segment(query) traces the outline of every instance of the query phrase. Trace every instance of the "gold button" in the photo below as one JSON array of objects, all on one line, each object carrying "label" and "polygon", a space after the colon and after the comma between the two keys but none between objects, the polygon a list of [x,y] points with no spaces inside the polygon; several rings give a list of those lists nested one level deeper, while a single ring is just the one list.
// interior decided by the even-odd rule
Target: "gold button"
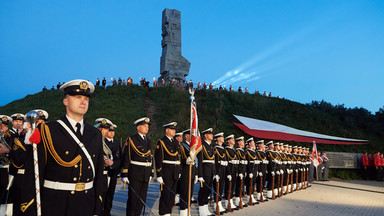
[{"label": "gold button", "polygon": [[87,177],[87,181],[90,181],[89,177],[88,179]]},{"label": "gold button", "polygon": [[85,194],[89,193],[87,192],[89,191],[85,190]]},{"label": "gold button", "polygon": [[69,151],[66,151],[65,154],[68,155],[69,153]]},{"label": "gold button", "polygon": [[77,181],[77,178],[75,177],[72,179],[75,181]]},{"label": "gold button", "polygon": [[78,165],[77,164],[73,167],[78,168]]},{"label": "gold button", "polygon": [[93,154],[93,157],[95,157],[95,154]]},{"label": "gold button", "polygon": [[76,191],[71,191],[71,194],[74,194],[75,192]]},{"label": "gold button", "polygon": [[88,169],[91,169],[90,165],[89,167],[88,165]]}]

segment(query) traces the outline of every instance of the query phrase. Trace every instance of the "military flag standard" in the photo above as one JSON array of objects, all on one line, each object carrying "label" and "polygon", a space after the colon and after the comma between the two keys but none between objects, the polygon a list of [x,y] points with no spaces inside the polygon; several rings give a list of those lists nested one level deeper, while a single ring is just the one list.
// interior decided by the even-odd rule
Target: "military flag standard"
[{"label": "military flag standard", "polygon": [[317,167],[319,164],[318,155],[317,150],[316,143],[317,142],[313,141],[313,145],[311,157],[311,160],[314,166]]},{"label": "military flag standard", "polygon": [[200,150],[201,150],[202,146],[201,138],[200,133],[198,129],[198,120],[196,104],[193,99],[192,101],[191,99],[191,132],[190,151],[190,156],[193,161],[195,157]]}]

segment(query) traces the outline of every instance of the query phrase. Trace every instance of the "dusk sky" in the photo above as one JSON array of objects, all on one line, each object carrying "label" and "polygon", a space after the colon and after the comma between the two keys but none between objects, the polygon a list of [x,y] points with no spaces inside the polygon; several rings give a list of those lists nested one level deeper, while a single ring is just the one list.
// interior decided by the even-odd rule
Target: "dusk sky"
[{"label": "dusk sky", "polygon": [[131,76],[136,84],[143,76],[148,80],[160,77],[161,27],[162,11],[166,8],[181,10],[183,56],[191,62],[190,74],[186,80],[192,79],[195,84],[200,81],[220,85],[248,88],[252,94],[256,89],[302,103],[309,103],[313,100],[324,100],[333,104],[344,104],[348,108],[363,107],[374,113],[384,106],[384,1],[378,0],[361,1],[347,0],[312,1],[308,0],[294,1],[287,0],[243,1],[196,1],[144,1],[80,1],[76,0],[60,1],[27,1],[0,1],[0,71],[3,91],[0,98],[0,107],[13,101],[38,92],[45,86],[50,87],[60,82],[81,78],[93,81],[99,78],[121,77],[125,79]]}]

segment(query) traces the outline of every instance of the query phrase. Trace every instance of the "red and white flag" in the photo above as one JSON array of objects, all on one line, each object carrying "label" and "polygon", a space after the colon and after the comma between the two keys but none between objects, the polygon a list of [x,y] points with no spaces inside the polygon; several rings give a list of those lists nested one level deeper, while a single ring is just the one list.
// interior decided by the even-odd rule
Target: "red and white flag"
[{"label": "red and white flag", "polygon": [[190,156],[193,161],[195,157],[202,148],[202,145],[200,133],[198,129],[198,121],[197,110],[195,102],[191,102],[191,127],[190,132],[191,136],[190,147]]},{"label": "red and white flag", "polygon": [[312,151],[311,160],[314,166],[317,167],[319,164],[318,155],[317,150],[316,143],[317,142],[313,141],[313,146]]}]

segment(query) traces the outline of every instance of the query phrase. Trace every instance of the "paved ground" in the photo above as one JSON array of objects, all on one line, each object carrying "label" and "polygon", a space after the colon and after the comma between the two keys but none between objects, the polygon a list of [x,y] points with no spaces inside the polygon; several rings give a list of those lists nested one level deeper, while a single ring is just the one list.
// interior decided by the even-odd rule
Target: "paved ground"
[{"label": "paved ground", "polygon": [[[366,181],[328,181],[326,182],[314,182],[310,188],[292,193],[276,200],[267,202],[230,213],[224,214],[229,216],[244,215],[244,216],[251,215],[286,216],[314,216],[349,215],[380,216],[384,215],[384,182]],[[158,183],[152,183],[149,188],[147,203],[146,215],[158,215],[158,198],[160,194]],[[123,191],[121,185],[117,185],[112,215],[117,216],[125,215],[125,210],[127,195],[127,191]],[[198,205],[193,203],[192,208],[191,215],[198,215]],[[179,208],[174,206],[172,215],[179,215]],[[198,184],[196,185],[194,197],[197,199]]]}]

